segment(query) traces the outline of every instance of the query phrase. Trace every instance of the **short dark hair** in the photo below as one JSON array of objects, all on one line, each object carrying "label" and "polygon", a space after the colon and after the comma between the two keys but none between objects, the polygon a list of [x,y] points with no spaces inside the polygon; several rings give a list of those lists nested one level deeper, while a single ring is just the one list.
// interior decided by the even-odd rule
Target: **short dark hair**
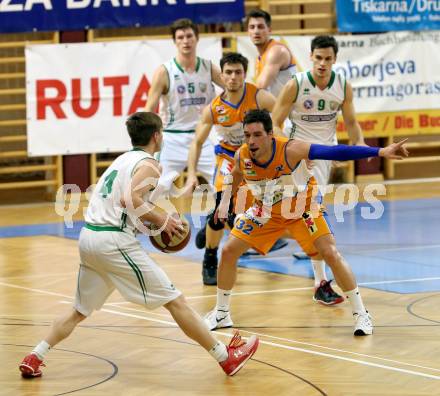
[{"label": "short dark hair", "polygon": [[313,53],[314,49],[316,49],[327,48],[332,47],[336,56],[338,52],[338,44],[336,40],[333,36],[322,35],[314,37],[311,43],[311,52]]},{"label": "short dark hair", "polygon": [[246,19],[246,27],[249,23],[250,18],[264,18],[266,24],[269,28],[271,25],[271,15],[267,12],[263,10],[259,9],[253,9],[247,14]]},{"label": "short dark hair", "polygon": [[177,30],[186,29],[192,29],[194,33],[197,38],[199,37],[199,30],[197,25],[191,20],[187,18],[180,18],[182,19],[175,20],[171,26],[170,25],[170,30],[174,41],[176,38],[176,32]]},{"label": "short dark hair", "polygon": [[260,123],[263,125],[264,129],[267,133],[271,133],[273,130],[273,125],[272,120],[270,114],[267,110],[261,109],[253,109],[248,111],[245,115],[243,122],[243,127],[248,124],[255,123]]},{"label": "short dark hair", "polygon": [[220,61],[221,72],[222,70],[223,72],[224,65],[227,64],[242,64],[245,73],[247,72],[248,64],[248,59],[242,55],[238,53],[234,52],[231,52],[224,54]]},{"label": "short dark hair", "polygon": [[131,140],[132,146],[146,146],[150,142],[152,135],[156,132],[160,132],[162,126],[162,122],[160,117],[156,114],[152,112],[136,112],[129,116],[126,122],[127,130]]}]

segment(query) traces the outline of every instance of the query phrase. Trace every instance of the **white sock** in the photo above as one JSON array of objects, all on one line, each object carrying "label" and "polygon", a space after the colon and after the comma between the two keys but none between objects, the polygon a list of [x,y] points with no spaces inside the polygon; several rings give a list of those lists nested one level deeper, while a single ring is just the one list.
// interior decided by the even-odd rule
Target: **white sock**
[{"label": "white sock", "polygon": [[325,268],[325,261],[323,260],[315,260],[311,259],[312,266],[314,274],[314,284],[315,288],[319,286],[322,280],[327,280],[327,278]]},{"label": "white sock", "polygon": [[228,311],[229,311],[231,294],[231,290],[224,290],[217,288],[217,310]]},{"label": "white sock", "polygon": [[356,288],[350,291],[346,291],[345,294],[351,305],[353,314],[362,314],[367,312],[364,306],[358,287],[356,287]]},{"label": "white sock", "polygon": [[40,360],[44,360],[45,356],[49,351],[51,347],[47,342],[43,340],[33,349],[32,353],[34,353]]},{"label": "white sock", "polygon": [[226,346],[222,343],[218,341],[217,341],[215,345],[208,351],[211,356],[218,362],[222,362],[226,360],[228,358],[228,354]]}]

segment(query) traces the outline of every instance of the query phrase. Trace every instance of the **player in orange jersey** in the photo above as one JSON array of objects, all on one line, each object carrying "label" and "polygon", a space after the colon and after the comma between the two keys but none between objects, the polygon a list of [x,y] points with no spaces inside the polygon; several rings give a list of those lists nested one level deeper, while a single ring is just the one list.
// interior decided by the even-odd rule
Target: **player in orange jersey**
[{"label": "player in orange jersey", "polygon": [[255,75],[257,87],[266,89],[276,97],[279,95],[283,86],[290,80],[291,80],[296,72],[296,61],[290,49],[284,44],[271,38],[271,18],[270,14],[262,10],[256,9],[251,11],[247,15],[247,25],[248,33],[252,42],[257,48],[259,55],[256,61],[255,68]]},{"label": "player in orange jersey", "polygon": [[252,110],[246,114],[243,124],[246,143],[236,152],[234,167],[231,174],[223,183],[230,185],[229,194],[224,193],[220,204],[214,216],[214,221],[225,218],[228,212],[230,195],[235,193],[244,180],[254,196],[255,202],[244,214],[237,217],[229,239],[223,248],[218,273],[217,302],[216,307],[204,317],[210,329],[229,327],[233,324],[229,311],[231,291],[235,283],[237,261],[241,254],[251,247],[265,254],[273,243],[287,230],[297,241],[306,253],[312,256],[318,253],[322,256],[331,268],[338,284],[348,297],[351,304],[355,322],[354,335],[372,335],[373,327],[370,315],[364,306],[353,274],[349,266],[337,250],[334,238],[316,200],[318,189],[315,180],[303,159],[350,160],[378,156],[395,159],[399,159],[409,154],[403,145],[405,140],[390,145],[385,148],[341,145],[327,146],[273,136],[272,120],[268,112],[261,110]]},{"label": "player in orange jersey", "polygon": [[[233,164],[234,155],[236,151],[244,142],[243,121],[246,112],[252,109],[260,108],[272,111],[276,99],[268,91],[260,90],[253,84],[245,82],[248,60],[239,53],[230,53],[223,56],[220,62],[222,79],[225,86],[225,91],[214,99],[203,111],[201,119],[196,128],[196,133],[189,152],[188,163],[188,171],[187,188],[197,185],[196,169],[202,148],[214,126],[218,141],[215,147],[216,159],[216,165],[214,179],[214,185],[217,192],[216,203],[220,202],[223,180],[225,176],[230,174]],[[206,238],[205,251],[202,274],[204,285],[217,285],[217,249],[223,234],[224,224],[213,224],[213,213],[208,216],[206,231]],[[228,223],[233,224],[233,219]]]}]

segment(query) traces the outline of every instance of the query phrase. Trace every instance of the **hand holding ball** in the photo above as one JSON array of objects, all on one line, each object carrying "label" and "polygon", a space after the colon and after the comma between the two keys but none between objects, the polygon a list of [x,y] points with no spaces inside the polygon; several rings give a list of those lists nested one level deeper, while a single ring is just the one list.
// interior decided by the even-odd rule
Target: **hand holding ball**
[{"label": "hand holding ball", "polygon": [[[190,225],[186,218],[182,215],[176,213],[171,216],[175,219],[180,219],[182,223],[181,233],[175,232],[171,238],[170,237],[167,232],[163,231],[159,233],[160,232],[153,232],[153,235],[149,236],[150,240],[154,247],[163,252],[170,253],[179,251],[183,249],[188,243],[190,239],[191,233]],[[151,226],[152,231],[160,229],[156,226],[155,226]],[[168,221],[172,220],[170,218]]]}]

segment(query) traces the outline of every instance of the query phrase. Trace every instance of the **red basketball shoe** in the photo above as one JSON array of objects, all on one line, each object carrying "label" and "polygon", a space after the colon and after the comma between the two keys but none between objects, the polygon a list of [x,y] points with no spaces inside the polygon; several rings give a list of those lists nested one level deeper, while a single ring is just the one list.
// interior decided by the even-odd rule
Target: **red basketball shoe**
[{"label": "red basketball shoe", "polygon": [[228,358],[224,361],[219,363],[222,368],[227,375],[232,376],[238,372],[244,365],[253,355],[256,351],[259,345],[259,339],[254,335],[249,338],[247,342],[242,339],[238,331],[236,331],[233,336],[227,348],[228,354]]},{"label": "red basketball shoe", "polygon": [[38,377],[42,376],[42,371],[40,370],[40,366],[45,366],[42,360],[41,360],[33,353],[31,353],[24,358],[22,362],[19,366],[19,370],[21,371],[23,377],[27,378],[31,378]]}]

